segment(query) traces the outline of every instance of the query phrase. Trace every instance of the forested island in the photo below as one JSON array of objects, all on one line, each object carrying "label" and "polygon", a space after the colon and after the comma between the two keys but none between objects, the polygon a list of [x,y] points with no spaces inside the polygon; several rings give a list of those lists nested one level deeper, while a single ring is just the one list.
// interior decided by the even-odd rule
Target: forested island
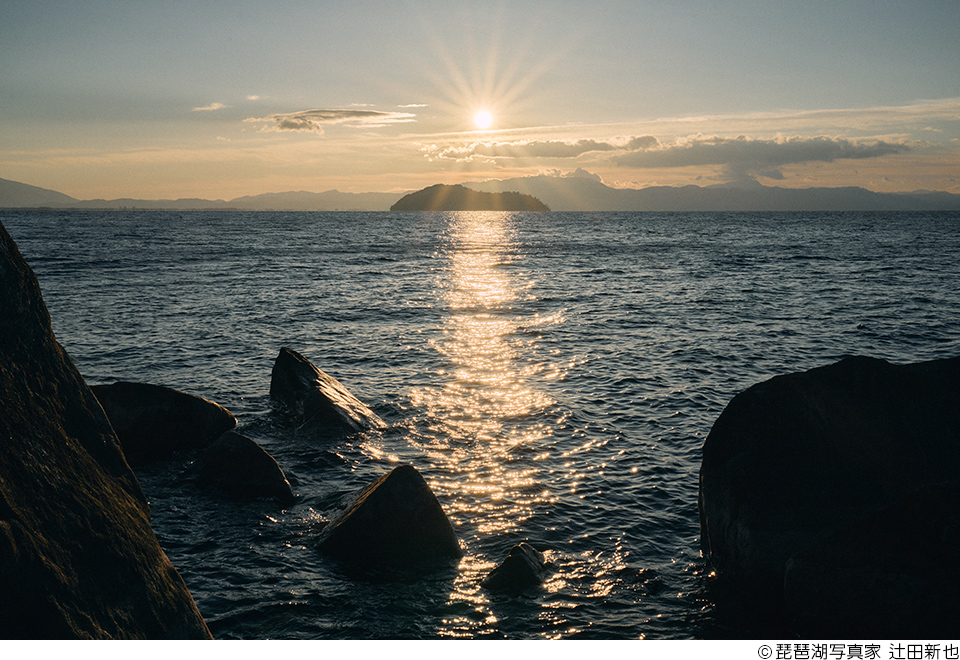
[{"label": "forested island", "polygon": [[413,193],[407,194],[390,207],[390,211],[527,211],[544,212],[550,210],[548,206],[533,196],[516,192],[481,192],[459,185],[451,185],[437,184]]}]

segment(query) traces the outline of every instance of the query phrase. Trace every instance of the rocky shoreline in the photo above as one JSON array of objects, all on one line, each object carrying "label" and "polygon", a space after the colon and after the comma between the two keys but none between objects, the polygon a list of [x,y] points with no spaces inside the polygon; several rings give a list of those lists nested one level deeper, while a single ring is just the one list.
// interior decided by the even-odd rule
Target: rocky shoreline
[{"label": "rocky shoreline", "polygon": [[[730,401],[705,440],[698,482],[702,553],[731,592],[784,612],[792,629],[803,635],[923,637],[946,634],[960,612],[957,542],[960,538],[960,357],[900,366],[863,356],[805,372],[780,376],[747,389]],[[218,498],[272,498],[281,507],[296,506],[298,497],[278,462],[239,429],[237,417],[213,401],[158,385],[126,382],[88,386],[54,336],[36,278],[0,224],[0,526],[0,639],[114,638],[205,639],[212,637],[185,584],[158,544],[135,470],[157,461],[182,460],[190,468],[182,473]],[[439,566],[458,561],[466,549],[422,475],[413,466],[402,465],[373,481],[318,531],[317,552],[364,569],[385,564]],[[277,419],[298,435],[323,439],[385,427],[385,423],[341,384],[291,348],[281,348],[273,366],[270,391]],[[540,587],[552,569],[541,550],[521,542],[481,581],[482,588],[508,595]]]},{"label": "rocky shoreline", "polygon": [[[278,463],[253,440],[236,431],[236,416],[215,402],[159,385],[125,382],[88,386],[54,336],[36,277],[0,224],[0,561],[0,639],[208,639],[212,636],[184,582],[159,545],[150,524],[150,510],[134,471],[157,461],[183,459],[191,465],[184,474],[223,497],[275,499],[281,507],[295,504],[297,498]],[[368,564],[446,561],[459,558],[464,552],[441,506],[416,468],[402,465],[371,484],[324,529],[317,550],[352,563]],[[338,434],[385,426],[380,418],[336,381],[293,350],[282,348],[272,372],[271,393],[278,414],[299,433]]]}]

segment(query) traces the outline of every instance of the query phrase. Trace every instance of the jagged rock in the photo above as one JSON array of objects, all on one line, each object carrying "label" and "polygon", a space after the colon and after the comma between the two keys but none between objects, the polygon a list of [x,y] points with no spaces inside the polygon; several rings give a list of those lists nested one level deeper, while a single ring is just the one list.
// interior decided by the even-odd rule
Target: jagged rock
[{"label": "jagged rock", "polygon": [[384,427],[385,423],[365,404],[352,395],[341,383],[316,367],[300,354],[288,348],[281,348],[272,371],[270,395],[282,410],[294,423],[302,428],[332,433],[350,433],[372,428]]},{"label": "jagged rock", "polygon": [[91,388],[102,406],[119,439],[128,462],[135,468],[144,466],[156,461],[168,459],[177,452],[194,450],[213,441],[225,432],[234,428],[238,422],[232,413],[212,401],[162,386],[128,382],[119,382],[108,385],[95,385]]},{"label": "jagged rock", "polygon": [[360,563],[398,564],[461,557],[462,553],[457,537],[439,502],[419,472],[412,465],[402,465],[368,485],[355,500],[323,529],[318,546],[324,554]]},{"label": "jagged rock", "polygon": [[0,639],[138,638],[210,638],[210,634],[186,586],[161,549],[149,523],[149,509],[138,482],[100,405],[54,336],[36,278],[4,228],[0,224]]},{"label": "jagged rock", "polygon": [[195,464],[195,468],[200,481],[213,486],[236,498],[255,498],[268,497],[277,499],[281,504],[292,504],[296,498],[286,477],[275,459],[252,439],[233,431],[228,431],[202,451]]},{"label": "jagged rock", "polygon": [[548,571],[543,554],[526,542],[522,542],[512,548],[503,562],[491,571],[481,584],[489,590],[506,592],[511,591],[520,591],[541,584],[547,576]]},{"label": "jagged rock", "polygon": [[839,637],[878,638],[937,638],[954,629],[960,614],[960,566],[957,561],[960,542],[960,481],[921,487],[896,504],[882,509],[858,523],[795,554],[787,561],[784,584],[786,609],[802,630]]},{"label": "jagged rock", "polygon": [[[704,444],[699,497],[702,549],[720,575],[756,592],[765,591],[782,598],[786,564],[791,557],[844,530],[849,529],[923,485],[954,479],[960,460],[960,357],[899,366],[867,357],[856,357],[810,371],[780,376],[750,388],[735,397],[718,418]],[[892,519],[886,527],[890,537],[899,534]],[[847,601],[849,608],[863,603]]]}]

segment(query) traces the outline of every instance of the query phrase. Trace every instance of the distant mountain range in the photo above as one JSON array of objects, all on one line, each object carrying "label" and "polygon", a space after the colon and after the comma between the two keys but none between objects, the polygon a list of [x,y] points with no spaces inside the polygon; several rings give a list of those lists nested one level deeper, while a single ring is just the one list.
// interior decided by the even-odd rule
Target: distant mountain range
[{"label": "distant mountain range", "polygon": [[509,190],[531,195],[541,200],[556,211],[784,211],[864,211],[909,210],[960,210],[960,196],[942,192],[879,193],[856,187],[790,189],[764,186],[756,182],[743,184],[727,184],[705,187],[691,185],[680,187],[661,186],[638,189],[621,189],[608,187],[596,178],[588,176],[557,177],[553,176],[536,176],[465,184],[478,190],[492,192]]},{"label": "distant mountain range", "polygon": [[58,192],[9,180],[0,179],[0,208],[60,208],[83,209],[159,209],[182,210],[234,209],[245,210],[318,211],[385,211],[401,197],[403,193],[345,193],[334,190],[318,193],[301,191],[265,194],[239,197],[228,201],[191,198],[149,200],[126,198],[107,200],[101,199],[79,200]]},{"label": "distant mountain range", "polygon": [[[663,186],[634,189],[610,188],[588,172],[581,176],[539,176],[465,183],[468,188],[483,192],[516,192],[536,197],[554,211],[891,211],[960,210],[960,195],[941,192],[879,193],[856,187],[793,189],[763,186],[758,183],[736,185],[667,187]],[[299,191],[246,196],[226,201],[197,199],[155,200],[125,199],[103,200],[78,200],[58,192],[0,178],[0,208],[149,209],[189,210],[220,209],[303,211],[386,211],[407,193],[345,193],[334,190],[318,193]]]}]

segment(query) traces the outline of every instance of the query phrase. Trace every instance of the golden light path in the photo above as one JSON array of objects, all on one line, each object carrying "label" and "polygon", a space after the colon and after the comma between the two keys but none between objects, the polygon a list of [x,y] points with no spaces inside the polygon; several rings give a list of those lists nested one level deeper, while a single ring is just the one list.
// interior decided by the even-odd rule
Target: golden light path
[{"label": "golden light path", "polygon": [[[440,336],[432,344],[449,366],[437,374],[440,383],[411,392],[412,403],[425,410],[432,428],[422,447],[438,470],[431,480],[455,524],[470,527],[478,538],[518,533],[536,506],[555,501],[541,479],[536,456],[553,431],[543,414],[555,403],[532,383],[561,375],[561,368],[535,356],[540,327],[557,323],[559,318],[543,318],[522,310],[523,303],[532,299],[532,281],[514,275],[515,250],[511,242],[511,226],[518,216],[510,213],[467,212],[451,214],[446,253],[447,266],[439,272],[438,285],[443,288],[448,313]],[[445,621],[442,635],[470,634],[480,618],[494,624],[495,617],[485,605],[487,598],[478,581],[496,564],[469,553],[462,563],[451,600],[466,601],[473,611],[461,621]]]}]

